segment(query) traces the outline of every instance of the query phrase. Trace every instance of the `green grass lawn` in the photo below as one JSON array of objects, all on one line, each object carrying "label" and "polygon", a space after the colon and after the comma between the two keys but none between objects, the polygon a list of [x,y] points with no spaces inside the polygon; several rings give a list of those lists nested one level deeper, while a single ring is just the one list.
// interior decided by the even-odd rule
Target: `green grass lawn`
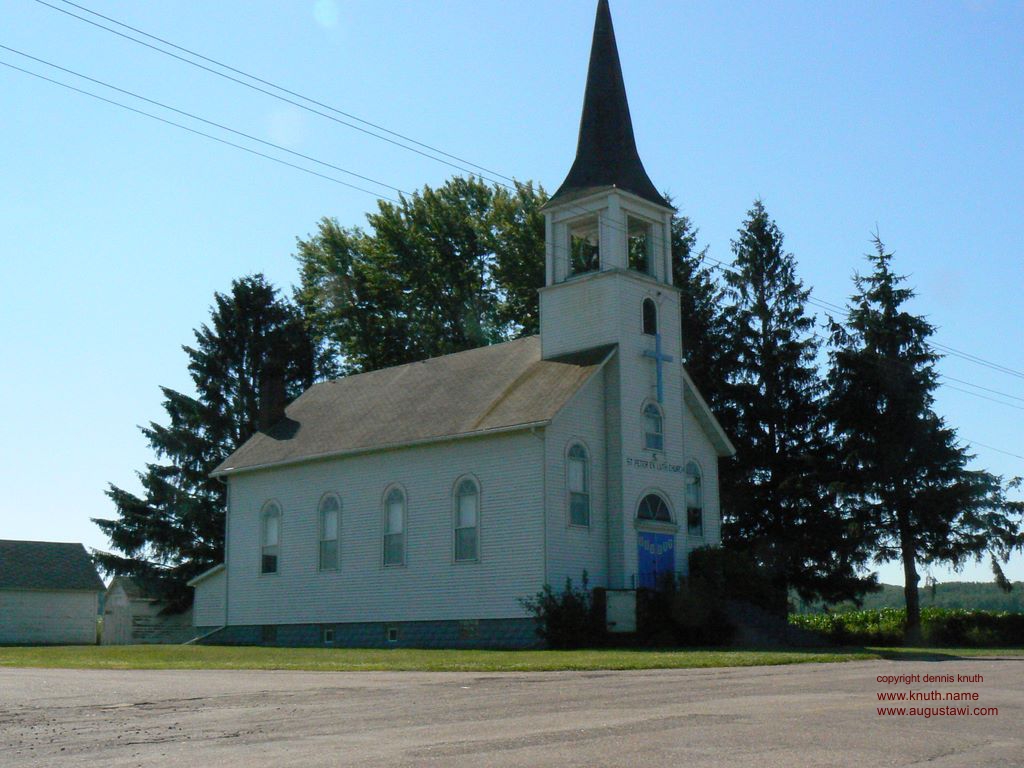
[{"label": "green grass lawn", "polygon": [[489,651],[467,650],[365,649],[282,648],[197,646],[60,646],[56,647],[0,647],[0,666],[27,667],[107,669],[228,669],[251,670],[366,671],[485,671],[622,670],[770,665],[816,662],[831,662],[879,658],[879,654],[869,651],[821,650],[725,650],[703,649],[659,650]]},{"label": "green grass lawn", "polygon": [[904,660],[939,660],[978,655],[1024,655],[1024,649],[915,649],[891,648],[800,650],[734,650],[730,649],[519,651],[281,648],[197,646],[64,646],[56,647],[0,647],[0,666],[95,669],[183,669],[349,671],[459,671],[494,672],[578,670],[624,670],[729,667],[851,661],[885,658]]}]

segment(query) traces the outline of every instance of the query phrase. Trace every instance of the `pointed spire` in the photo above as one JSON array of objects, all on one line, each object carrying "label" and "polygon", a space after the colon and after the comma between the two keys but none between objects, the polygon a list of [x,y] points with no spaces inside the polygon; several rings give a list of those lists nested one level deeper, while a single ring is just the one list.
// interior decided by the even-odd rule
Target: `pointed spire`
[{"label": "pointed spire", "polygon": [[575,162],[564,182],[552,198],[551,202],[593,189],[613,186],[665,207],[671,207],[649,179],[637,151],[608,1],[599,0]]}]

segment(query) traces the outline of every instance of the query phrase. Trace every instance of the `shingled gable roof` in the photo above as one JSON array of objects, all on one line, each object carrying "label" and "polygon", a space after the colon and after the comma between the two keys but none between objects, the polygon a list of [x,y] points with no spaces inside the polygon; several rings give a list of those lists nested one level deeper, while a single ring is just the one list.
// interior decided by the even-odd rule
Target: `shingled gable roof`
[{"label": "shingled gable roof", "polygon": [[0,540],[0,589],[21,589],[99,591],[104,590],[104,585],[98,574],[92,561],[81,543],[66,543],[10,540]]},{"label": "shingled gable roof", "polygon": [[213,471],[218,475],[345,454],[370,451],[456,437],[464,437],[548,423],[611,354],[615,346],[605,346],[554,359],[541,360],[539,335],[358,375],[349,376],[313,386],[286,408],[286,418],[267,432],[258,432]]}]

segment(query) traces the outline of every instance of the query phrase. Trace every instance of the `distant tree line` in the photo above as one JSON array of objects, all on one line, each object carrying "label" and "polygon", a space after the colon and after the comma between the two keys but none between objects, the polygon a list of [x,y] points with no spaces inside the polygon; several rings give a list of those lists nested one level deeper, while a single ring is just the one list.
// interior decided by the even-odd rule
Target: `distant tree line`
[{"label": "distant tree line", "polygon": [[[930,341],[935,328],[905,307],[914,294],[892,267],[893,256],[877,237],[844,315],[816,324],[794,255],[786,251],[782,232],[761,201],[754,201],[731,244],[733,263],[728,270],[716,269],[689,218],[676,216],[672,231],[674,282],[681,291],[683,362],[739,451],[720,465],[724,545],[756,561],[779,595],[777,611],[784,614],[789,593],[805,601],[859,600],[878,587],[870,565],[895,560],[904,564],[908,636],[920,631],[919,570],[932,564],[958,565],[987,556],[999,583],[1008,587],[999,565],[1024,547],[1024,503],[1009,500],[1010,482],[968,466],[973,456],[934,409],[938,355]],[[157,458],[140,473],[142,496],[109,486],[118,518],[97,521],[119,554],[98,553],[107,572],[144,577],[184,606],[189,598],[185,580],[223,560],[223,489],[208,473],[256,430],[266,366],[284,372],[288,397],[296,396],[316,379],[380,369],[539,332],[538,288],[544,284],[544,190],[533,185],[491,186],[477,179],[454,178],[435,190],[428,187],[398,203],[380,202],[363,229],[322,218],[315,233],[297,242],[299,281],[290,298],[282,296],[259,275],[238,279],[228,294],[217,294],[209,323],[196,330],[196,345],[186,348],[195,396],[163,388],[168,422],[142,428]]]},{"label": "distant tree line", "polygon": [[[1014,581],[1012,590],[1006,591],[997,584],[990,582],[946,582],[925,584],[920,591],[920,608],[959,609],[1024,613],[1024,582]],[[862,596],[861,606],[850,600],[829,604],[820,601],[804,602],[794,594],[792,600],[794,610],[799,613],[845,612],[857,609],[876,610],[887,608],[899,609],[905,606],[904,587],[882,583],[879,590]]]}]

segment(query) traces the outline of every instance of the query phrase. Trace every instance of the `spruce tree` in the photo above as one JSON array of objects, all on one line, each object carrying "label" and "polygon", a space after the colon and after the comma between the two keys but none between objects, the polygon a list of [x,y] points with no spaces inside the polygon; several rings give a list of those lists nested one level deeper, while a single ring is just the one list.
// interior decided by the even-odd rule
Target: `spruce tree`
[{"label": "spruce tree", "polygon": [[727,359],[730,369],[721,407],[738,455],[721,463],[721,486],[726,546],[750,553],[766,571],[776,589],[778,613],[784,613],[790,588],[806,600],[818,596],[830,601],[858,595],[872,584],[858,577],[859,543],[835,504],[831,503],[820,481],[826,445],[822,438],[822,385],[816,360],[820,344],[815,335],[814,318],[805,311],[810,291],[797,276],[795,256],[785,251],[783,234],[760,202],[756,200],[733,245],[734,269],[726,273],[726,318],[731,334]]},{"label": "spruce tree", "polygon": [[723,311],[724,289],[715,279],[713,268],[707,265],[707,248],[697,251],[697,231],[687,216],[675,216],[672,221],[671,242],[674,286],[680,290],[680,306],[683,350],[682,359],[687,371],[711,409],[722,420],[723,384],[731,367],[727,361],[729,332]]},{"label": "spruce tree", "polygon": [[273,366],[284,376],[286,398],[293,399],[312,384],[317,353],[300,314],[259,274],[234,281],[229,294],[216,293],[209,323],[194,331],[195,345],[184,347],[195,392],[194,396],[162,386],[167,422],[140,428],[157,458],[138,474],[143,488],[141,496],[111,484],[106,493],[116,507],[117,518],[92,520],[106,533],[115,552],[96,552],[99,563],[107,572],[141,579],[168,600],[172,609],[186,608],[192,600],[186,581],[223,560],[225,486],[209,472],[257,430],[265,371]]},{"label": "spruce tree", "polygon": [[879,562],[903,561],[908,642],[920,641],[919,564],[945,563],[958,567],[968,560],[989,556],[998,581],[1006,583],[999,565],[1024,546],[1021,526],[1022,504],[1008,501],[1001,479],[987,472],[967,468],[973,457],[934,409],[934,393],[939,383],[935,365],[940,358],[928,341],[935,329],[924,318],[908,312],[905,305],[915,294],[891,268],[892,257],[876,235],[869,276],[855,276],[855,289],[845,323],[832,322],[826,413],[836,440],[838,483],[844,501],[865,532]]}]

